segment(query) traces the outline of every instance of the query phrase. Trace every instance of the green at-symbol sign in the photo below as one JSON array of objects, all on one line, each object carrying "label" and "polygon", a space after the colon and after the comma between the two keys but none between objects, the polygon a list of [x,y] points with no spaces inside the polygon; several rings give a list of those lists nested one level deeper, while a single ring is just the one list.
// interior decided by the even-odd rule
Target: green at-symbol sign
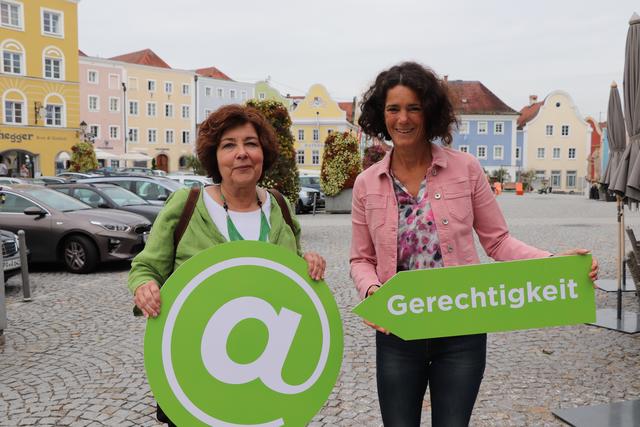
[{"label": "green at-symbol sign", "polygon": [[217,246],[197,254],[176,270],[162,288],[162,310],[159,317],[148,321],[144,346],[145,366],[150,386],[157,401],[172,421],[179,426],[302,426],[307,424],[324,404],[333,388],[340,369],[343,349],[342,327],[338,308],[325,282],[315,282],[308,276],[306,262],[287,249],[261,242],[241,241]]}]

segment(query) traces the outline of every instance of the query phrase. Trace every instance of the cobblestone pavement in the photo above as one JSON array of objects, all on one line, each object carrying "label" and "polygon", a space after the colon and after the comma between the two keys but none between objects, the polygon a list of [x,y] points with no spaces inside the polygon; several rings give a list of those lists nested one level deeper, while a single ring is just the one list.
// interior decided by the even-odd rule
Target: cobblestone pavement
[{"label": "cobblestone pavement", "polygon": [[[131,299],[125,287],[128,264],[106,265],[98,273],[86,276],[71,275],[55,267],[42,267],[31,275],[34,301],[23,304],[15,276],[7,289],[8,328],[5,332],[6,344],[0,348],[0,426],[34,425],[113,426],[155,426],[152,398],[144,373],[142,349],[144,321],[131,317]],[[640,398],[640,334],[631,336],[589,326],[577,326],[490,334],[487,367],[472,420],[474,426],[505,425],[562,425],[550,412],[557,408],[566,408]],[[345,330],[345,350],[341,375],[328,402],[310,425],[316,426],[381,426],[376,397],[374,335],[350,310],[358,301],[348,274],[348,245],[351,219],[348,215],[307,215],[302,218],[304,249],[321,252],[328,261],[327,279],[341,308]],[[615,204],[591,201],[578,196],[544,195],[516,196],[504,193],[499,199],[514,236],[531,244],[554,251],[580,246],[592,248],[601,265],[601,277],[615,277],[616,235],[617,230]],[[615,295],[598,292],[598,307],[615,307]],[[640,231],[640,213],[627,211],[626,222]],[[639,311],[634,293],[624,295],[624,308]],[[423,411],[423,425],[430,425],[428,398]]]}]

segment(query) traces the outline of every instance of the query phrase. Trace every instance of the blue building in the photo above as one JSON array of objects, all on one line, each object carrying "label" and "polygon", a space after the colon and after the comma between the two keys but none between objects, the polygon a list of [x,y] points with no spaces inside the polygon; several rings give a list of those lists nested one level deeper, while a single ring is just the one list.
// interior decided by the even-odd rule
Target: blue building
[{"label": "blue building", "polygon": [[248,100],[254,98],[255,86],[253,83],[240,82],[232,80],[230,77],[215,67],[208,67],[195,70],[197,76],[196,83],[196,103],[197,125],[201,123],[214,111],[223,105],[236,104],[243,104]]},{"label": "blue building", "polygon": [[522,148],[518,149],[516,132],[519,113],[507,105],[479,81],[468,81],[456,80],[448,82],[454,108],[459,121],[459,127],[455,131],[453,137],[453,147],[461,151],[470,153],[478,158],[483,168],[489,173],[502,168],[506,169],[510,175],[509,180],[515,180],[518,167],[518,162],[521,158]]}]

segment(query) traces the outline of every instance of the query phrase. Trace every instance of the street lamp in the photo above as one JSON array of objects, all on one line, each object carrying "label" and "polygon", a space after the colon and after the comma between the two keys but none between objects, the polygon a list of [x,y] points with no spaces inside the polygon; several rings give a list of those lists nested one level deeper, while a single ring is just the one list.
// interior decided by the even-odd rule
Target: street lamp
[{"label": "street lamp", "polygon": [[84,120],[79,124],[80,130],[80,135],[82,142],[88,142],[92,144],[94,143],[94,141],[95,135],[94,135],[87,133],[87,124]]}]

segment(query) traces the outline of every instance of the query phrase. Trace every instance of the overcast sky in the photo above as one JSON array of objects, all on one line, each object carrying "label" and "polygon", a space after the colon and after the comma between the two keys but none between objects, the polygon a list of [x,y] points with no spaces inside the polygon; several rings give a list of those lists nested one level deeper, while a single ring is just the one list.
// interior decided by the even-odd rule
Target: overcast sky
[{"label": "overcast sky", "polygon": [[415,60],[430,66],[440,75],[448,75],[450,79],[479,80],[512,108],[519,110],[528,103],[529,94],[536,94],[541,98],[556,89],[565,90],[572,96],[582,115],[605,119],[610,84],[615,79],[622,88],[625,43],[629,20],[635,10],[640,12],[639,0],[583,1],[542,0],[535,1],[387,0],[224,0],[82,0],[79,4],[79,47],[90,56],[109,57],[149,47],[174,68],[187,69],[215,66],[235,80],[253,82],[270,76],[274,85],[284,93],[304,95],[312,83],[323,83],[335,99],[345,100],[360,96],[380,71],[403,60]]}]

